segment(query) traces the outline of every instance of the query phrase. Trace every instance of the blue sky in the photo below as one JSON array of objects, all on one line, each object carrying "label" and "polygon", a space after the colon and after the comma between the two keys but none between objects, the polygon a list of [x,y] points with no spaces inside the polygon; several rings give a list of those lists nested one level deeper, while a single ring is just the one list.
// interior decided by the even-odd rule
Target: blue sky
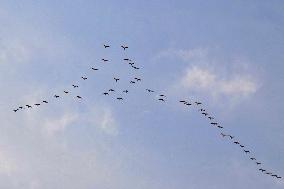
[{"label": "blue sky", "polygon": [[[182,98],[202,101],[206,109],[225,127],[224,132],[233,134],[252,151],[252,155],[263,163],[263,167],[283,176],[284,172],[284,123],[283,118],[284,104],[282,99],[284,95],[283,77],[284,17],[284,3],[280,1],[149,1],[53,1],[0,1],[0,79],[1,95],[0,110],[1,114],[0,135],[0,188],[47,189],[51,188],[90,189],[94,188],[113,189],[131,188],[144,189],[201,188],[205,189],[224,188],[283,188],[284,182],[261,174],[255,164],[236,146],[232,142],[221,137],[219,130],[211,127],[195,108],[186,108],[176,102]],[[21,104],[33,104],[44,99],[51,101],[48,105],[28,111],[13,113],[11,109]],[[131,58],[142,68],[138,71],[134,71],[121,60],[126,57]],[[115,88],[118,92],[105,98],[101,93],[110,88]],[[158,103],[156,94],[167,94],[167,103]],[[134,77],[142,77],[142,82],[132,86],[128,82]],[[53,94],[64,96],[63,90],[68,90],[72,93],[55,101]],[[113,98],[121,95],[126,99],[121,103]],[[129,48],[126,52],[120,48],[120,44],[127,44]],[[146,93],[145,88],[153,89],[158,93],[152,94]],[[100,62],[103,57],[112,60],[106,64]],[[121,81],[115,84],[112,77],[120,77]],[[98,72],[90,71],[91,66],[100,68]],[[102,48],[105,43],[110,44],[112,48],[106,49]],[[79,84],[79,89],[73,90],[71,84]],[[128,95],[120,93],[124,88],[130,91]],[[73,97],[77,95],[83,96],[83,100],[79,101]],[[87,76],[89,80],[81,81],[80,76]]]}]

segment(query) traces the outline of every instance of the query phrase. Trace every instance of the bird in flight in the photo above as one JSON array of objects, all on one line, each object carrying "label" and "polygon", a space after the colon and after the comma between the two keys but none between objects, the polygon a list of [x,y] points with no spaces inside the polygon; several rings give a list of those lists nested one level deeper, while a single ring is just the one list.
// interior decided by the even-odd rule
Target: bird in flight
[{"label": "bird in flight", "polygon": [[64,91],[65,95],[66,94],[70,93],[68,91]]},{"label": "bird in flight", "polygon": [[157,100],[165,102],[166,101],[162,98],[160,98]]},{"label": "bird in flight", "polygon": [[232,140],[234,137],[235,136],[229,135],[228,135]]},{"label": "bird in flight", "polygon": [[133,68],[136,69],[140,69],[140,68],[132,65]]},{"label": "bird in flight", "polygon": [[82,97],[80,96],[75,96],[79,99],[82,99]]},{"label": "bird in flight", "polygon": [[219,125],[217,127],[222,129],[223,127]]},{"label": "bird in flight", "polygon": [[16,112],[20,109],[15,109],[12,111]]},{"label": "bird in flight", "polygon": [[263,172],[267,171],[261,168],[259,170]]},{"label": "bird in flight", "polygon": [[119,100],[123,100],[123,98],[121,97],[116,98]]},{"label": "bird in flight", "polygon": [[100,70],[97,68],[92,68],[94,67],[90,68],[95,71]]},{"label": "bird in flight", "polygon": [[109,95],[110,94],[106,92],[102,93],[105,95]]},{"label": "bird in flight", "polygon": [[104,44],[104,48],[109,48],[111,46]]},{"label": "bird in flight", "polygon": [[205,116],[207,116],[209,114],[205,112],[201,113]]},{"label": "bird in flight", "polygon": [[47,104],[49,102],[44,100],[44,101],[42,102]]},{"label": "bird in flight", "polygon": [[80,77],[84,80],[87,80],[87,77]]},{"label": "bird in flight", "polygon": [[200,110],[199,108],[199,111],[204,112],[207,110],[201,108]]},{"label": "bird in flight", "polygon": [[146,89],[146,91],[150,92],[154,92],[154,91],[150,89]]},{"label": "bird in flight", "polygon": [[59,98],[59,95],[54,95],[55,98]]},{"label": "bird in flight", "polygon": [[130,92],[127,90],[122,91],[125,93],[126,93]]},{"label": "bird in flight", "polygon": [[261,165],[261,163],[260,162],[256,162],[257,165]]},{"label": "bird in flight", "polygon": [[131,84],[135,84],[135,81],[130,81]]},{"label": "bird in flight", "polygon": [[76,85],[71,85],[75,88],[78,88],[80,86]]},{"label": "bird in flight", "polygon": [[199,102],[195,102],[196,105],[201,105],[203,103]]},{"label": "bird in flight", "polygon": [[244,151],[246,154],[251,152],[248,150],[244,150]]},{"label": "bird in flight", "polygon": [[207,117],[211,120],[215,119],[214,118],[210,116],[211,117]]},{"label": "bird in flight", "polygon": [[241,149],[242,148],[246,147],[244,145],[240,145]]},{"label": "bird in flight", "polygon": [[255,158],[250,158],[250,159],[255,161],[257,159]]},{"label": "bird in flight", "polygon": [[21,107],[20,105],[19,109],[23,109],[22,105]]},{"label": "bird in flight", "polygon": [[109,89],[110,92],[114,92],[116,90],[113,89]]},{"label": "bird in flight", "polygon": [[241,144],[237,141],[233,142],[236,144]]},{"label": "bird in flight", "polygon": [[124,58],[123,60],[128,61],[132,61],[128,58]]},{"label": "bird in flight", "polygon": [[137,82],[140,81],[141,81],[141,79],[136,77],[134,78]]},{"label": "bird in flight", "polygon": [[32,108],[32,106],[28,105],[25,106],[28,108]]},{"label": "bird in flight", "polygon": [[209,123],[212,125],[218,125],[218,123],[214,122]]},{"label": "bird in flight", "polygon": [[37,106],[41,106],[40,105],[39,103],[37,103],[33,105]]},{"label": "bird in flight", "polygon": [[115,78],[114,76],[114,79],[117,83],[120,79],[119,78]]},{"label": "bird in flight", "polygon": [[128,46],[121,45],[121,46],[124,50],[128,49]]},{"label": "bird in flight", "polygon": [[185,102],[184,104],[188,106],[193,105],[191,103]]},{"label": "bird in flight", "polygon": [[102,61],[106,62],[110,60],[107,59],[104,59],[103,57]]},{"label": "bird in flight", "polygon": [[283,178],[280,176],[279,176],[275,176],[279,179]]},{"label": "bird in flight", "polygon": [[226,137],[227,135],[223,133],[221,133],[222,138],[223,137]]},{"label": "bird in flight", "polygon": [[133,64],[134,66],[134,62],[129,62],[128,64],[132,66]]}]

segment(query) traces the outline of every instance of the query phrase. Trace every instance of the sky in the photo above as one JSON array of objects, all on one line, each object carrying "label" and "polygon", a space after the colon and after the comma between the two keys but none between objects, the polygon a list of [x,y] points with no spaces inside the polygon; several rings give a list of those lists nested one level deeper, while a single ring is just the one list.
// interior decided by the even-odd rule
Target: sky
[{"label": "sky", "polygon": [[[263,163],[263,167],[284,177],[284,100],[284,73],[284,2],[275,0],[269,1],[233,1],[217,0],[203,1],[183,0],[129,1],[61,0],[37,1],[1,0],[0,5],[0,86],[1,90],[0,113],[0,188],[20,189],[59,189],[63,188],[78,189],[123,189],[127,188],[148,189],[171,189],[175,188],[206,189],[232,189],[271,188],[279,189],[284,187],[284,181],[261,174],[257,166],[248,158],[253,156]],[[247,155],[231,141],[220,136],[220,130],[212,127],[194,106],[188,108],[177,102],[181,99],[197,100],[203,102],[203,106],[224,128],[224,133],[232,134],[251,151],[252,155]],[[15,113],[11,110],[20,105],[33,104],[48,99],[49,104]],[[132,59],[142,69],[134,70],[122,60],[127,57]],[[167,95],[165,103],[157,101],[159,93]],[[133,85],[128,82],[135,77],[141,77],[142,81]],[[116,92],[106,97],[102,93],[113,87]],[[154,94],[146,93],[146,88],[155,90]],[[110,62],[102,63],[101,58],[108,58]],[[116,84],[112,77],[119,77],[120,81]],[[114,99],[119,96],[123,96],[123,102]],[[91,71],[91,67],[100,68],[97,72]],[[102,44],[110,44],[110,48],[105,49]],[[121,45],[130,46],[124,52]],[[74,90],[71,84],[76,84],[80,87]],[[126,89],[130,90],[127,95],[121,92]],[[69,90],[70,94],[64,95],[63,90]],[[59,99],[52,98],[54,94],[60,95]],[[85,81],[81,80],[82,75],[89,78]],[[82,96],[81,100],[75,98],[76,94]]]}]

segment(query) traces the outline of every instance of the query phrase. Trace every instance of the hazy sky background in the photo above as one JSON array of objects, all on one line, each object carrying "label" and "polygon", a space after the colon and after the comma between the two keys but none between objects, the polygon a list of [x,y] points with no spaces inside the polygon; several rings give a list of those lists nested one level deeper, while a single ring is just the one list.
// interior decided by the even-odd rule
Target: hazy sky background
[{"label": "hazy sky background", "polygon": [[[225,128],[224,132],[232,134],[252,151],[254,156],[263,163],[263,167],[282,176],[284,175],[284,100],[284,73],[284,3],[280,1],[165,1],[93,1],[89,0],[33,1],[4,0],[0,2],[0,86],[1,90],[0,113],[0,188],[20,189],[91,189],[95,188],[108,189],[171,189],[175,188],[206,189],[219,189],[284,188],[284,182],[261,174],[255,164],[235,145],[221,137],[217,129],[211,127],[206,119],[193,108],[186,108],[176,102],[182,98],[202,101],[207,109]],[[18,105],[33,104],[45,99],[50,100],[49,104],[39,108],[15,113],[11,110]],[[159,103],[155,94],[146,94],[146,87],[167,95],[167,103]],[[126,57],[131,58],[142,68],[138,71],[134,71],[121,60]],[[115,88],[118,92],[114,95],[105,98],[101,93],[110,88]],[[135,76],[142,77],[142,82],[132,87],[128,81]],[[57,100],[52,97],[55,93],[64,96],[63,90],[72,90],[71,94]],[[127,44],[129,48],[126,52],[120,48],[120,44]],[[119,102],[113,98],[124,95],[125,101]],[[121,82],[114,84],[113,76],[121,77]],[[111,60],[107,65],[101,62],[101,58],[107,58]],[[91,66],[100,68],[98,72],[90,71]],[[105,43],[110,44],[112,48],[106,49],[102,48]],[[130,91],[127,96],[121,93],[125,88]],[[84,97],[81,101],[74,98],[75,94]],[[71,84],[78,84],[80,88],[73,90]],[[81,81],[80,76],[87,76],[89,80]]]}]

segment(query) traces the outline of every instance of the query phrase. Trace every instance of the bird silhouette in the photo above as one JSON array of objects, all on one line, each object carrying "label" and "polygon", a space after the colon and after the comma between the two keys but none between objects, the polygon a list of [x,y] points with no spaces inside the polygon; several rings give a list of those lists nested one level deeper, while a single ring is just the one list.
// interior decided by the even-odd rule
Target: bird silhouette
[{"label": "bird silhouette", "polygon": [[136,77],[134,78],[137,82],[140,81],[141,81],[141,79]]},{"label": "bird silhouette", "polygon": [[146,89],[146,91],[151,92],[151,93],[154,92],[154,91],[150,89]]},{"label": "bird silhouette", "polygon": [[123,100],[123,98],[121,97],[116,98],[119,100]]},{"label": "bird silhouette", "polygon": [[110,92],[114,92],[116,90],[113,89],[109,89]]},{"label": "bird silhouette", "polygon": [[36,106],[40,106],[40,104],[38,102],[37,104],[33,104]]},{"label": "bird silhouette", "polygon": [[136,69],[140,69],[140,68],[132,65],[133,68]]},{"label": "bird silhouette", "polygon": [[199,108],[199,111],[204,112],[207,110],[201,108],[200,110]]},{"label": "bird silhouette", "polygon": [[244,145],[240,145],[241,149],[242,148],[246,147]]},{"label": "bird silhouette", "polygon": [[130,81],[131,84],[135,84],[137,82],[134,81]]},{"label": "bird silhouette", "polygon": [[132,61],[128,58],[124,58],[123,60],[128,61]]},{"label": "bird silhouette", "polygon": [[214,122],[209,123],[212,125],[218,125],[218,123]]},{"label": "bird silhouette", "polygon": [[219,125],[217,127],[222,129],[223,127]]},{"label": "bird silhouette", "polygon": [[191,103],[185,102],[184,104],[188,106],[193,105]]},{"label": "bird silhouette", "polygon": [[20,109],[15,109],[12,111],[16,112]]},{"label": "bird silhouette", "polygon": [[114,79],[117,83],[120,79],[119,78],[115,78],[114,76]]},{"label": "bird silhouette", "polygon": [[78,88],[80,86],[76,85],[72,85],[74,89],[75,88]]},{"label": "bird silhouette", "polygon": [[128,49],[128,46],[121,45],[121,46],[124,50]]},{"label": "bird silhouette", "polygon": [[257,159],[255,158],[250,158],[250,159],[255,161]]},{"label": "bird silhouette", "polygon": [[80,77],[84,80],[87,80],[87,77]]},{"label": "bird silhouette", "polygon": [[23,109],[22,105],[21,107],[20,105],[19,109]]},{"label": "bird silhouette", "polygon": [[106,92],[102,93],[105,95],[109,95],[110,94]]},{"label": "bird silhouette", "polygon": [[54,95],[55,98],[59,98],[61,96],[58,95]]},{"label": "bird silhouette", "polygon": [[227,135],[223,133],[221,133],[222,138],[223,137],[226,137]]},{"label": "bird silhouette", "polygon": [[127,90],[122,91],[125,93],[126,93],[130,92]]},{"label": "bird silhouette", "polygon": [[178,101],[182,103],[187,103],[187,101],[183,100]]},{"label": "bird silhouette", "polygon": [[110,61],[108,59],[104,59],[103,57],[102,61],[106,62]]},{"label": "bird silhouette", "polygon": [[66,94],[70,93],[68,91],[64,91],[65,95]]},{"label": "bird silhouette", "polygon": [[235,136],[229,135],[228,135],[232,140],[234,137]]},{"label": "bird silhouette", "polygon": [[128,64],[132,66],[133,64],[134,66],[134,62],[129,62]]},{"label": "bird silhouette", "polygon": [[157,100],[165,102],[166,101],[162,98],[160,98]]},{"label": "bird silhouette", "polygon": [[209,114],[205,112],[201,113],[205,116],[207,116]]},{"label": "bird silhouette", "polygon": [[257,165],[261,165],[261,163],[260,162],[256,162]]},{"label": "bird silhouette", "polygon": [[111,46],[104,44],[104,48],[109,48]]},{"label": "bird silhouette", "polygon": [[236,144],[241,144],[237,141],[233,142]]},{"label": "bird silhouette", "polygon": [[28,108],[32,108],[32,106],[28,105],[25,106]]},{"label": "bird silhouette", "polygon": [[42,102],[47,104],[49,102],[44,100],[44,101]]},{"label": "bird silhouette", "polygon": [[196,105],[201,105],[203,103],[199,102],[195,102]]},{"label": "bird silhouette", "polygon": [[207,117],[211,120],[215,119],[212,117],[211,117]]},{"label": "bird silhouette", "polygon": [[246,154],[251,152],[248,150],[244,150],[244,151]]},{"label": "bird silhouette", "polygon": [[279,179],[283,178],[280,176],[279,176],[275,176]]},{"label": "bird silhouette", "polygon": [[95,71],[100,70],[97,68],[92,68],[94,67],[90,68]]},{"label": "bird silhouette", "polygon": [[75,96],[79,99],[82,99],[82,97],[80,96]]}]

